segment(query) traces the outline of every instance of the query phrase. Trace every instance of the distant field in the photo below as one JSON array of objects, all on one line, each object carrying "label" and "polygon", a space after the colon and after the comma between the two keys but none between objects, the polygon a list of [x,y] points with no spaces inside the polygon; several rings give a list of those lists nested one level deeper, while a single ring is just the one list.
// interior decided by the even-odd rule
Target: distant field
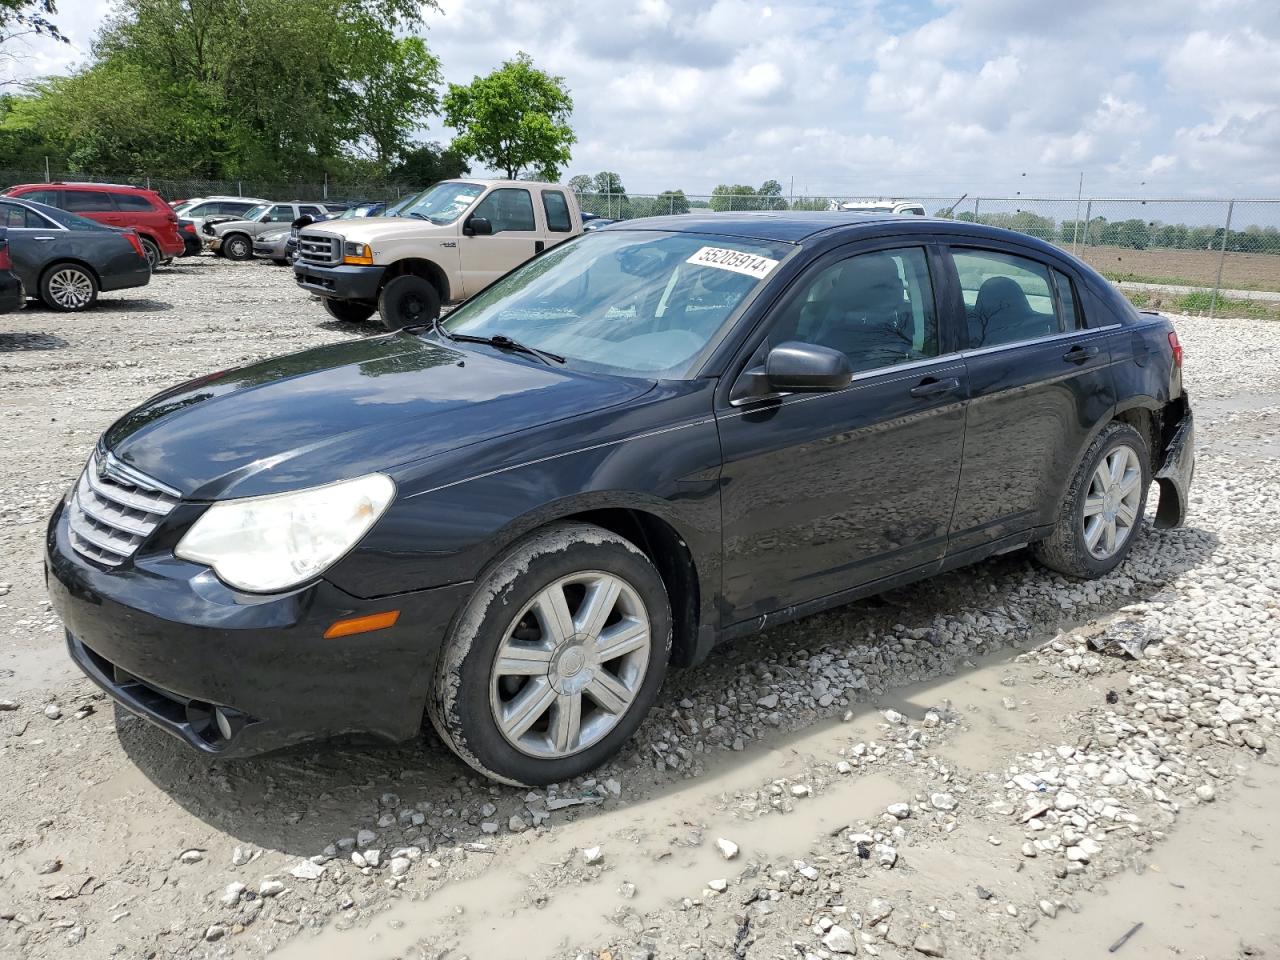
[{"label": "distant field", "polygon": [[[1091,246],[1081,249],[1083,258],[1110,279],[1157,283],[1213,287],[1221,254],[1215,251],[1151,249],[1141,250],[1110,246]],[[1221,282],[1224,288],[1280,291],[1280,255],[1227,252]]]},{"label": "distant field", "polygon": [[1209,292],[1198,292],[1180,295],[1138,290],[1122,290],[1122,294],[1138,308],[1205,316],[1213,305],[1215,316],[1221,318],[1238,318],[1280,320],[1280,304],[1274,302],[1230,299],[1220,297],[1214,302]]}]

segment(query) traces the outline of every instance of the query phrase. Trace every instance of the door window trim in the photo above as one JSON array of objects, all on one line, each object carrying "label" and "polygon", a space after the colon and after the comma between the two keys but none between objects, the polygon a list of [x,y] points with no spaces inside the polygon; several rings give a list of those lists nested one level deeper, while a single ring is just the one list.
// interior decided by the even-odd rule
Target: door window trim
[{"label": "door window trim", "polygon": [[1097,334],[1121,328],[1122,324],[1116,323],[1100,327],[1083,327],[1042,337],[1032,338],[985,347],[960,350],[959,355],[966,358],[986,355],[1012,349],[1039,345],[1086,335]]}]

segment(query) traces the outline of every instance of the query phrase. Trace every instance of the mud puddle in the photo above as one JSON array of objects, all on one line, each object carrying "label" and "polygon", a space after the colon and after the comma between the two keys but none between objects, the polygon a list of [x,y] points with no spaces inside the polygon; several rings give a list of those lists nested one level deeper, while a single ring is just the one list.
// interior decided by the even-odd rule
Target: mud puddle
[{"label": "mud puddle", "polygon": [[[1256,763],[1231,786],[1228,798],[1187,810],[1168,840],[1156,849],[1149,867],[1141,874],[1130,873],[1108,880],[1104,896],[1083,899],[1083,912],[1045,924],[1041,941],[1024,951],[1025,960],[1083,960],[1113,956],[1108,949],[1138,922],[1144,924],[1114,955],[1122,960],[1159,960],[1179,956],[1219,959],[1271,955],[1280,939],[1280,834],[1262,825],[1275,824],[1275,811],[1280,808],[1280,766]],[[1244,884],[1227,878],[1243,878],[1249,878]]]}]

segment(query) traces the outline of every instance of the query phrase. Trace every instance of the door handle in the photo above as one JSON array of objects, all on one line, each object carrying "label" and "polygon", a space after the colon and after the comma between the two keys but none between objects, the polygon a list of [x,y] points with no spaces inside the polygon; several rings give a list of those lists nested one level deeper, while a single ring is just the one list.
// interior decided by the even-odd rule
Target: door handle
[{"label": "door handle", "polygon": [[909,391],[911,396],[917,398],[927,398],[954,392],[960,389],[960,381],[956,378],[935,379],[930,377],[923,380]]},{"label": "door handle", "polygon": [[1082,363],[1098,356],[1100,350],[1096,347],[1092,346],[1075,345],[1068,350],[1063,356],[1063,360],[1067,362],[1078,363]]},{"label": "door handle", "polygon": [[536,240],[534,244],[535,249],[535,253],[541,253],[545,249],[545,245],[544,241],[540,240]]},{"label": "door handle", "polygon": [[56,240],[56,237],[50,236],[37,236],[31,239],[38,241],[48,242]]}]

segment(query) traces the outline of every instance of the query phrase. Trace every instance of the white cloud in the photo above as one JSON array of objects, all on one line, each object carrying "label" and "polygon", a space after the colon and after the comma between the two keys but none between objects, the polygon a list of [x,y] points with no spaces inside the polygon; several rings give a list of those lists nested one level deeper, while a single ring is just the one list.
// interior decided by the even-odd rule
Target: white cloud
[{"label": "white cloud", "polygon": [[[1028,3],[1023,0],[936,0],[931,6],[888,0],[769,0],[622,0],[604,5],[585,0],[442,0],[442,13],[427,13],[427,38],[451,81],[464,82],[524,49],[543,67],[566,77],[575,99],[574,125],[580,137],[569,173],[616,170],[635,193],[674,187],[705,194],[718,182],[758,183],[770,178],[816,193],[1012,194],[1071,195],[1083,170],[1087,189],[1111,192],[1215,193],[1280,192],[1280,23],[1273,0],[1076,0],[1069,4]],[[28,75],[67,69],[83,56],[107,6],[99,0],[59,0],[59,18],[76,41],[73,50],[42,43],[22,66]],[[428,135],[447,140],[450,131],[435,128]]]}]

